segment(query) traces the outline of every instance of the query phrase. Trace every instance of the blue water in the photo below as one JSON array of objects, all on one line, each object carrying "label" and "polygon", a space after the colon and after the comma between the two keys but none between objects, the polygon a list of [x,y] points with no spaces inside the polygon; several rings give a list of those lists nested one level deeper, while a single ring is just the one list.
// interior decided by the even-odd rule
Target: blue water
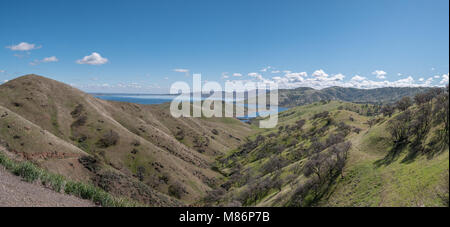
[{"label": "blue water", "polygon": [[[143,104],[147,105],[156,104],[161,104],[170,102],[178,96],[172,95],[140,95],[118,94],[104,94],[106,95],[98,94],[94,94],[94,97],[110,101],[126,102],[130,103]],[[257,117],[263,116],[263,117],[275,112],[275,111],[282,112],[288,110],[288,108],[278,107],[278,110],[273,109],[264,111],[256,112]],[[248,122],[250,119],[255,118],[255,114],[248,116],[239,116],[238,119],[244,122]],[[240,104],[246,107],[257,109],[256,105]]]},{"label": "blue water", "polygon": [[149,104],[160,104],[170,102],[176,97],[174,96],[166,95],[155,95],[135,96],[131,96],[127,95],[123,96],[119,95],[97,95],[94,97],[99,98],[104,100],[113,101],[124,102],[140,104],[144,104],[148,105]]}]

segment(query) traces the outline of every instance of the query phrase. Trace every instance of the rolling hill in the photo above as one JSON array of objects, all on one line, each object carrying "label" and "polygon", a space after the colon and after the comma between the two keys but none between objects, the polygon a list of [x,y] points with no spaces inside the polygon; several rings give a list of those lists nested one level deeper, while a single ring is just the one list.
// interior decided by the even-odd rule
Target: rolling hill
[{"label": "rolling hill", "polygon": [[0,85],[0,143],[19,158],[31,161],[48,170],[75,180],[91,183],[115,195],[128,197],[151,206],[183,206],[197,200],[205,195],[219,174],[210,168],[210,163],[214,161],[214,157],[238,145],[252,131],[248,125],[234,119],[181,118],[177,119],[172,117],[165,105],[148,106],[126,103],[110,102],[98,99],[62,83],[36,75],[27,75]]},{"label": "rolling hill", "polygon": [[[124,197],[149,206],[437,206],[448,206],[448,175],[449,171],[448,124],[448,89],[410,88],[390,88],[363,90],[336,87],[320,90],[304,88],[280,92],[283,106],[295,106],[280,114],[278,127],[271,129],[257,129],[259,118],[253,119],[247,124],[233,118],[173,118],[169,112],[169,104],[143,105],[101,100],[62,83],[36,75],[27,75],[0,85],[0,146],[6,155],[17,161],[29,161],[52,173],[64,176],[71,181],[91,184],[119,198]],[[379,103],[395,103],[386,106]]]},{"label": "rolling hill", "polygon": [[448,89],[440,95],[427,93],[425,103],[416,98],[416,104],[402,110],[398,110],[390,115],[366,110],[374,109],[374,105],[358,104],[339,101],[321,102],[293,108],[280,114],[279,127],[255,134],[243,145],[217,160],[216,166],[224,176],[223,189],[214,191],[204,200],[206,204],[215,205],[226,204],[236,206],[364,206],[448,206],[448,179],[449,167],[448,132]]}]

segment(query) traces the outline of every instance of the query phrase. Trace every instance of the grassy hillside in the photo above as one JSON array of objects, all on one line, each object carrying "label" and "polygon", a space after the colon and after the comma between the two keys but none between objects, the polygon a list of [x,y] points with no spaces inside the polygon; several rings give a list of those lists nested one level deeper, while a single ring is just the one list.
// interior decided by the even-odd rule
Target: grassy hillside
[{"label": "grassy hillside", "polygon": [[[293,108],[280,114],[279,128],[265,131],[252,137],[242,146],[219,159],[217,165],[225,177],[222,187],[228,190],[217,190],[209,195],[204,201],[213,205],[227,204],[249,206],[448,206],[448,174],[449,170],[448,139],[448,116],[447,127],[443,116],[448,112],[448,93],[444,93],[425,103],[416,104],[404,110],[398,110],[391,115],[369,114],[364,109],[370,109],[375,106],[336,101],[317,103]],[[411,114],[408,120],[402,123],[409,132],[402,140],[394,140],[391,134],[392,126],[407,113]],[[431,111],[423,113],[424,109]]]},{"label": "grassy hillside", "polygon": [[[100,100],[62,83],[35,75],[27,75],[0,85],[0,146],[5,148],[5,156],[18,161],[28,161],[54,174],[62,175],[70,182],[82,182],[114,197],[127,198],[149,206],[345,206],[448,206],[449,141],[448,136],[448,89],[394,88],[367,90],[336,88],[317,90],[302,88],[280,93],[285,106],[298,105],[280,114],[278,127],[273,129],[257,129],[259,119],[252,119],[250,125],[233,118],[173,118],[169,112],[169,104],[155,105],[142,105]],[[367,104],[378,98],[383,102],[398,102],[389,105]]]},{"label": "grassy hillside", "polygon": [[127,196],[144,203],[156,206],[164,206],[185,205],[197,200],[205,195],[215,183],[218,174],[209,167],[215,156],[235,147],[252,131],[248,125],[234,119],[181,118],[177,119],[170,116],[167,106],[149,106],[100,100],[62,83],[35,75],[27,75],[0,85],[0,140],[11,153],[72,179],[90,182],[118,196]]}]

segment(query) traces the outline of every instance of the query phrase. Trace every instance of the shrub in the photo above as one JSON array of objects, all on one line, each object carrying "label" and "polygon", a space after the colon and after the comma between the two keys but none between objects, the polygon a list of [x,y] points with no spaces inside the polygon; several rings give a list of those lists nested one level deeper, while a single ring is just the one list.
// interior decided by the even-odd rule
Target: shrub
[{"label": "shrub", "polygon": [[185,192],[185,190],[183,186],[180,183],[176,182],[175,183],[169,186],[168,191],[169,195],[170,195],[178,199],[180,199]]},{"label": "shrub", "polygon": [[104,134],[101,139],[97,142],[97,146],[101,148],[106,148],[111,146],[116,145],[119,139],[119,135],[115,131],[111,130],[110,131]]}]

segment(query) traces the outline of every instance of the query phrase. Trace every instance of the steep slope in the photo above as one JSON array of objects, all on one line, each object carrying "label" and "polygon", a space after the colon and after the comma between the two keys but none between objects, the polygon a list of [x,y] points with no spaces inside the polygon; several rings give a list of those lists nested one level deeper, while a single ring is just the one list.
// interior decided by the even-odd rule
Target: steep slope
[{"label": "steep slope", "polygon": [[[108,191],[121,196],[127,196],[154,206],[168,206],[188,204],[203,196],[215,182],[218,174],[209,168],[214,156],[238,145],[240,141],[252,131],[248,126],[234,119],[173,119],[166,108],[124,103],[118,103],[100,100],[62,83],[35,75],[28,75],[8,82],[0,86],[0,107],[15,119],[1,120],[0,138],[10,146],[10,150],[38,163],[52,171],[60,173],[68,177],[90,181]],[[80,154],[70,158],[74,159],[66,162],[83,173],[83,178],[73,175],[69,168],[56,165],[56,157],[29,154],[51,150],[46,143],[58,144],[63,143]],[[47,133],[42,140],[24,135],[15,137],[8,126],[16,124],[21,118],[27,128],[34,128],[28,125],[36,125],[36,132],[41,130]],[[75,152],[61,146],[58,152]],[[48,137],[57,142],[40,143]],[[20,132],[20,126],[16,131]]]},{"label": "steep slope", "polygon": [[[393,116],[385,116],[378,114],[368,116],[366,110],[372,106],[335,101],[319,103],[293,108],[280,114],[279,127],[265,131],[254,136],[242,146],[219,159],[217,164],[225,179],[222,187],[204,199],[205,204],[218,205],[271,206],[448,206],[448,174],[449,162],[448,139],[445,143],[445,121],[439,117],[447,111],[439,105],[440,99],[435,98],[430,103],[412,106],[406,111],[397,111]],[[391,133],[392,127],[406,112],[410,113],[410,118],[398,125],[410,130],[409,135],[400,142],[393,139]],[[433,114],[423,114],[424,107],[433,110]],[[426,127],[422,135],[412,129]]]}]

